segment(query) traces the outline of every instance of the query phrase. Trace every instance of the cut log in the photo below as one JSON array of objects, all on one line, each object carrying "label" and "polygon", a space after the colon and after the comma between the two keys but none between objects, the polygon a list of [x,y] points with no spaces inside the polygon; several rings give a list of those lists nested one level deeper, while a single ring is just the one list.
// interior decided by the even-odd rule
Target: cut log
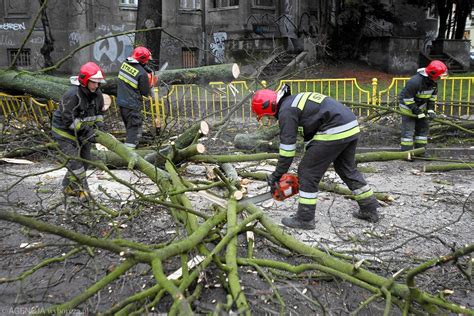
[{"label": "cut log", "polygon": [[158,71],[154,73],[158,77],[159,83],[174,84],[190,84],[205,83],[219,81],[228,82],[237,79],[240,74],[240,70],[238,64],[232,63],[234,64],[222,64],[216,65],[182,69],[168,70]]},{"label": "cut log", "polygon": [[174,143],[162,149],[157,152],[156,151],[148,154],[143,158],[147,161],[153,164],[160,165],[164,164],[164,157],[167,157],[171,153],[173,145],[177,150],[183,149],[191,145],[196,143],[199,138],[208,134],[210,129],[208,123],[204,121],[202,121],[196,124],[195,124],[188,129],[182,134],[178,136]]},{"label": "cut log", "polygon": [[452,164],[432,165],[427,165],[423,166],[423,171],[426,172],[442,171],[461,170],[474,170],[474,163],[452,163]]},{"label": "cut log", "polygon": [[236,134],[234,138],[234,147],[238,149],[250,150],[261,151],[273,151],[278,149],[278,142],[275,147],[273,140],[279,133],[279,125],[273,125],[266,128],[260,128],[253,133],[247,134],[242,133],[240,134]]}]

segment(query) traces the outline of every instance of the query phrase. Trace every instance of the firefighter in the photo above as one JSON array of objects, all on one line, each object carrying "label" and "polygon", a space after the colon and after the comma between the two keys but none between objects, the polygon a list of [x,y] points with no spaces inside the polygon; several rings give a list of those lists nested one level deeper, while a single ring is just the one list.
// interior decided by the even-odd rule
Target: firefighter
[{"label": "firefighter", "polygon": [[437,99],[437,80],[447,75],[447,66],[442,62],[438,60],[434,60],[425,68],[420,68],[414,76],[410,78],[399,95],[399,106],[402,113],[417,116],[415,117],[402,115],[401,122],[401,151],[413,150],[413,146],[416,148],[427,147],[429,128],[429,119],[437,118],[434,110],[434,106]]},{"label": "firefighter", "polygon": [[134,49],[131,56],[126,59],[121,65],[118,76],[118,86],[116,103],[120,108],[120,113],[126,129],[126,138],[125,145],[131,149],[135,149],[139,142],[142,136],[142,126],[143,122],[142,107],[142,97],[150,95],[150,89],[156,82],[156,77],[153,76],[152,69],[147,65],[148,61],[152,58],[151,53],[146,47],[140,46]]},{"label": "firefighter", "polygon": [[318,196],[318,185],[329,165],[333,163],[336,172],[352,191],[355,199],[359,205],[359,210],[352,213],[354,217],[371,222],[377,222],[379,218],[377,210],[378,202],[374,196],[372,189],[368,186],[361,173],[357,170],[355,160],[355,153],[360,130],[356,117],[350,109],[332,98],[315,92],[308,92],[291,95],[289,87],[285,85],[278,93],[269,89],[257,90],[252,99],[252,110],[259,120],[264,116],[275,117],[279,121],[280,133],[279,158],[275,171],[268,177],[267,181],[272,191],[282,175],[287,172],[296,153],[297,132],[303,133],[305,144],[305,153],[298,167],[298,174],[300,186],[298,206],[296,214],[282,219],[282,223],[289,227],[305,229],[315,229],[315,213]]},{"label": "firefighter", "polygon": [[86,162],[70,158],[77,157],[87,160],[91,160],[91,147],[95,140],[95,128],[103,128],[103,114],[106,109],[103,95],[100,89],[100,84],[105,83],[105,77],[102,71],[98,65],[92,62],[88,62],[81,66],[78,77],[71,77],[72,87],[61,97],[58,109],[53,113],[52,124],[52,135],[59,145],[63,153],[67,155],[70,159],[67,163],[67,171],[62,181],[63,194],[78,197],[82,200],[86,200],[90,198],[90,194],[86,176],[87,166]]}]

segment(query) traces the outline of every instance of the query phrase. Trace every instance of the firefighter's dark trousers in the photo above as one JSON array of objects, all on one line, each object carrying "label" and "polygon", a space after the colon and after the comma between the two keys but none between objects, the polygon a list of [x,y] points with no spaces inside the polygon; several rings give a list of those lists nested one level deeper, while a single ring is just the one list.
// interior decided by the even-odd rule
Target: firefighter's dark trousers
[{"label": "firefighter's dark trousers", "polygon": [[376,208],[377,202],[372,191],[361,174],[357,169],[355,159],[356,149],[358,138],[344,142],[344,140],[334,141],[313,141],[307,146],[306,151],[298,167],[298,172],[300,187],[300,191],[299,206],[297,216],[300,220],[308,221],[314,219],[317,200],[318,185],[331,163],[333,163],[336,172],[353,193],[355,198],[361,209],[366,208],[366,204]]},{"label": "firefighter's dark trousers", "polygon": [[122,119],[125,125],[126,131],[126,137],[125,146],[132,148],[136,148],[139,142],[142,137],[142,132],[143,118],[141,110],[136,110],[123,107],[120,107],[120,111]]},{"label": "firefighter's dark trousers", "polygon": [[69,188],[72,191],[86,191],[89,189],[87,181],[86,172],[88,167],[87,163],[74,159],[74,157],[79,157],[84,159],[91,160],[91,148],[92,144],[87,142],[83,144],[80,144],[76,141],[62,137],[53,132],[53,136],[59,145],[62,152],[66,155],[68,160],[66,165],[67,171],[62,181],[62,185],[64,190]]},{"label": "firefighter's dark trousers", "polygon": [[417,148],[426,147],[428,141],[429,127],[429,121],[427,117],[420,119],[402,115],[401,120],[401,150],[405,151],[413,149],[413,147]]}]

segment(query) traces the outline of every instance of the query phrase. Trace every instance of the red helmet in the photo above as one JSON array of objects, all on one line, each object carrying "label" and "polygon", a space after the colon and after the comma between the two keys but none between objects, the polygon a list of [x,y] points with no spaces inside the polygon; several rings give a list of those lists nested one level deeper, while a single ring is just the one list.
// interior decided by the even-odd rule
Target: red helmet
[{"label": "red helmet", "polygon": [[140,46],[134,49],[131,56],[133,58],[140,62],[140,63],[145,64],[151,59],[151,52],[146,47]]},{"label": "red helmet", "polygon": [[274,116],[277,112],[277,92],[269,89],[262,89],[256,91],[252,99],[252,110],[257,116],[257,120],[259,120],[264,116]]},{"label": "red helmet", "polygon": [[438,60],[434,60],[430,62],[430,63],[425,69],[425,71],[428,76],[431,80],[437,80],[441,77],[443,77],[447,75],[447,66],[442,62]]},{"label": "red helmet", "polygon": [[87,84],[89,80],[95,82],[101,83],[105,83],[105,77],[103,74],[103,72],[99,66],[93,62],[87,62],[87,63],[81,66],[78,78],[79,83],[83,86],[87,86]]}]

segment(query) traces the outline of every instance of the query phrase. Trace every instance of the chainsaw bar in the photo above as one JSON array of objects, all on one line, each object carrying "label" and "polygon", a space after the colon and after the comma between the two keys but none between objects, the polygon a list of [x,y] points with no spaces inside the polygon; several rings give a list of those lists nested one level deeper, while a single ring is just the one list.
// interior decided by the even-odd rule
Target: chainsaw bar
[{"label": "chainsaw bar", "polygon": [[273,198],[271,192],[266,192],[268,193],[265,193],[251,197],[243,199],[242,202],[250,203],[254,203],[254,204],[262,202]]}]

